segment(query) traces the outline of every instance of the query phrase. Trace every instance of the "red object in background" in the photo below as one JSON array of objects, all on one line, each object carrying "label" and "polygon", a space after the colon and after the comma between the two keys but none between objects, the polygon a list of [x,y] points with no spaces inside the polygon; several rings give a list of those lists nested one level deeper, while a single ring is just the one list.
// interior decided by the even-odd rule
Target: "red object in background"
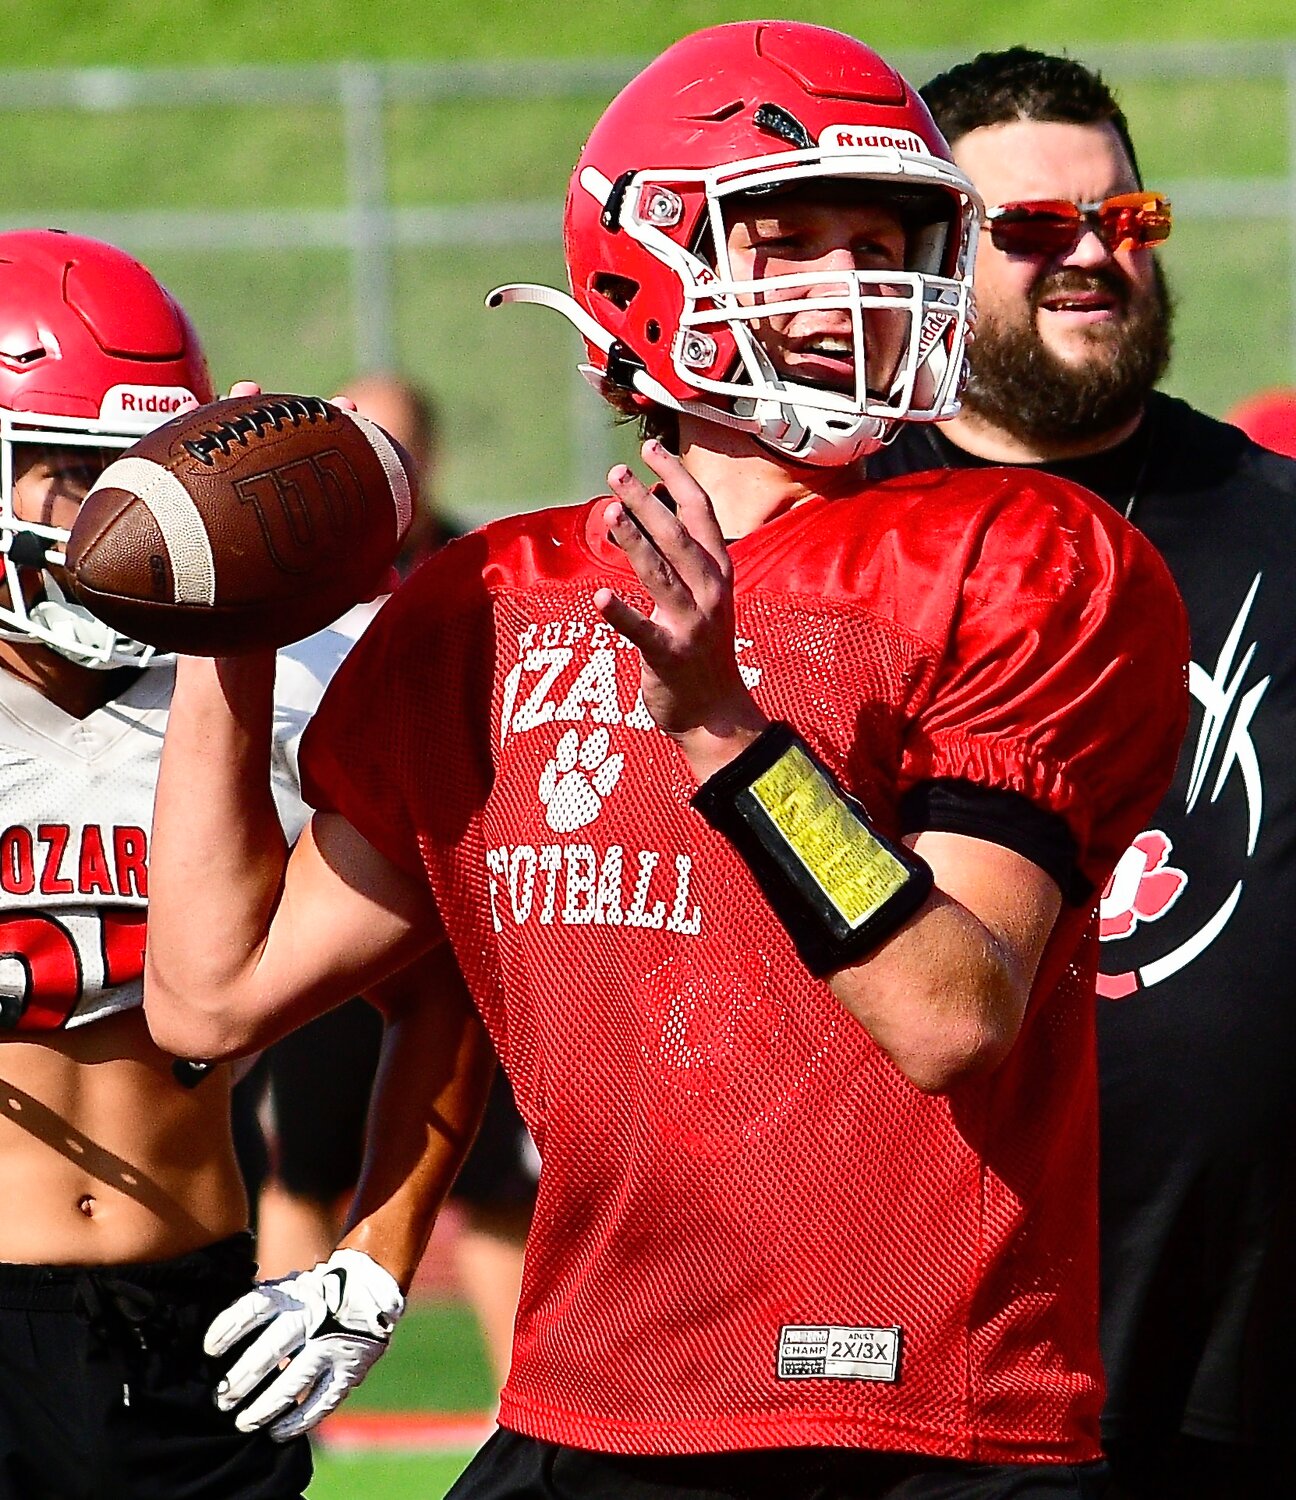
[{"label": "red object in background", "polygon": [[1255,394],[1241,401],[1226,414],[1226,420],[1239,427],[1257,443],[1283,455],[1296,458],[1296,388],[1279,388]]}]

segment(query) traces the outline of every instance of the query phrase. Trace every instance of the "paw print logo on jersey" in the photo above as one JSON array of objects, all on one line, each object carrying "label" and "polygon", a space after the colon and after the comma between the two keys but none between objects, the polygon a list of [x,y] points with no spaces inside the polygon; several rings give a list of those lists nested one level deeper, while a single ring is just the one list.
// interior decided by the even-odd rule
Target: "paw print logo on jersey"
[{"label": "paw print logo on jersey", "polygon": [[604,800],[618,784],[625,760],[621,754],[609,754],[610,736],[606,728],[595,729],[582,741],[578,730],[573,728],[565,732],[558,742],[553,756],[542,772],[538,791],[541,802],[546,806],[546,823],[558,833],[570,832],[592,823],[600,814]]}]

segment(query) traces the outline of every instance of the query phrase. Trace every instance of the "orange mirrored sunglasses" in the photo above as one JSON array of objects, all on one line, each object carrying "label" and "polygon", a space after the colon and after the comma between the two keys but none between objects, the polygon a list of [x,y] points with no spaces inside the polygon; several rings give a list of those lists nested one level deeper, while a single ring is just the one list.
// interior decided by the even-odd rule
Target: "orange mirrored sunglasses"
[{"label": "orange mirrored sunglasses", "polygon": [[1009,254],[1052,255],[1070,253],[1086,230],[1092,228],[1112,253],[1124,248],[1143,249],[1167,240],[1172,226],[1171,203],[1160,193],[1141,191],[1112,196],[1099,202],[1078,204],[1067,200],[1035,200],[1006,203],[987,213],[986,226],[993,246]]}]

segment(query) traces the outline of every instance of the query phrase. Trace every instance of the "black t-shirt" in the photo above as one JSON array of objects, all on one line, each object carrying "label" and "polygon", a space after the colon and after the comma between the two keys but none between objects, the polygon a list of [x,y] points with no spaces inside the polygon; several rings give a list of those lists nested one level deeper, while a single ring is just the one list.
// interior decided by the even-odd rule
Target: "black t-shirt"
[{"label": "black t-shirt", "polygon": [[[1131,518],[1162,551],[1186,601],[1192,636],[1192,717],[1173,785],[1152,826],[1134,845],[1104,893],[1099,1045],[1102,1128],[1103,1345],[1109,1384],[1106,1437],[1152,1439],[1178,1430],[1215,1441],[1285,1441],[1296,1390],[1290,1353],[1296,1338],[1296,466],[1176,399],[1156,394],[1136,434],[1106,454],[1039,467],[1087,486]],[[931,426],[910,425],[869,466],[876,478],[935,467],[986,466]]]}]

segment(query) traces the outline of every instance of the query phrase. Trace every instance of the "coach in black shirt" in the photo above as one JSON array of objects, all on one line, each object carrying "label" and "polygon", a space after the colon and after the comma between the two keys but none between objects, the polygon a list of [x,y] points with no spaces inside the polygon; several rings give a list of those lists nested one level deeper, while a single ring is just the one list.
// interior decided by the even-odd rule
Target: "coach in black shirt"
[{"label": "coach in black shirt", "polygon": [[1135,522],[1163,551],[1187,603],[1191,623],[1193,716],[1174,784],[1154,823],[1129,850],[1103,896],[1099,1036],[1102,1101],[1102,1330],[1110,1393],[1103,1426],[1119,1500],[1236,1500],[1296,1494],[1287,1430],[1296,1415],[1291,1353],[1296,1327],[1296,716],[1296,463],[1267,453],[1238,431],[1154,390],[1170,359],[1170,307],[1155,246],[1170,233],[1170,205],[1142,187],[1125,119],[1101,79],[1076,63],[1018,49],[980,57],[935,79],[921,92],[990,211],[975,275],[979,318],[963,415],[942,427],[905,424],[897,442],[869,462],[879,477],[933,467],[1027,464],[1082,483]]}]

